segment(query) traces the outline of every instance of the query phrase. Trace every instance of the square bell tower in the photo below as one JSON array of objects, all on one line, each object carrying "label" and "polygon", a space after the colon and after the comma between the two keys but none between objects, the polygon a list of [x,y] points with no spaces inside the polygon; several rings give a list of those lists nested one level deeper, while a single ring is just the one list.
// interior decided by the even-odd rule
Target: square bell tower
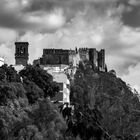
[{"label": "square bell tower", "polygon": [[15,64],[17,65],[21,65],[26,66],[28,63],[28,58],[29,54],[28,53],[28,49],[29,43],[27,42],[15,42]]}]

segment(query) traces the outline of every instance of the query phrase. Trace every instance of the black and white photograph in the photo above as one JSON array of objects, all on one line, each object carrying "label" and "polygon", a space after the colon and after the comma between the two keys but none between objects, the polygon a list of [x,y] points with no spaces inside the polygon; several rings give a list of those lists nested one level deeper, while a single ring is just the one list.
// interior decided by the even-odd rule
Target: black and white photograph
[{"label": "black and white photograph", "polygon": [[0,140],[140,140],[140,0],[0,0]]}]

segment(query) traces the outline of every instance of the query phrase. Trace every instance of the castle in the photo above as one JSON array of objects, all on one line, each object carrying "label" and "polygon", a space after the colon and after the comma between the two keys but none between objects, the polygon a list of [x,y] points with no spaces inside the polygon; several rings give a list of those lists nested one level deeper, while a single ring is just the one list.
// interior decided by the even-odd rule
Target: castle
[{"label": "castle", "polygon": [[[67,65],[71,65],[76,66],[79,62],[80,61],[86,61],[86,60],[90,61],[93,66],[93,68],[97,68],[100,71],[105,71],[106,67],[105,62],[105,51],[106,50],[102,49],[99,51],[98,51],[94,48],[78,48],[80,49],[75,48],[75,50],[71,50],[55,49],[43,49],[43,54],[41,58],[34,60],[33,64],[48,65],[58,65],[62,64]],[[28,49],[29,43],[27,42],[16,42],[15,45],[15,55],[16,65],[20,65],[26,66],[28,63],[28,58],[29,54],[28,53]]]},{"label": "castle", "polygon": [[104,71],[104,73],[106,69],[105,60],[105,51],[106,50],[102,49],[99,51],[96,50],[96,48],[79,48],[79,53],[80,59],[81,61],[85,61],[88,60],[93,65],[93,69],[98,69],[100,71]]},{"label": "castle", "polygon": [[[78,48],[80,49],[75,48],[75,50],[70,50],[72,49],[67,50],[59,49],[43,49],[43,53],[42,57],[33,61],[34,66],[35,65],[39,64],[41,68],[47,71],[47,72],[53,76],[53,81],[57,82],[60,88],[60,92],[51,100],[55,101],[57,101],[56,100],[63,103],[69,103],[70,101],[70,80],[67,75],[67,74],[70,75],[71,78],[74,77],[77,67],[80,61],[82,61],[83,62],[88,60],[92,65],[94,69],[105,72],[106,71],[105,58],[105,50],[101,49],[102,50],[98,51],[94,48]],[[28,49],[29,43],[27,42],[16,42],[15,45],[15,67],[18,71],[24,68],[28,63],[28,58],[29,54],[28,53]]]},{"label": "castle", "polygon": [[70,65],[75,66],[79,64],[79,61],[83,61],[83,62],[87,60],[90,61],[93,66],[93,69],[98,69],[100,71],[104,71],[106,70],[105,59],[105,51],[106,50],[102,49],[99,51],[98,51],[94,48],[78,48],[80,49],[75,48],[75,50],[71,50],[55,49],[45,49],[44,48],[42,57],[36,60],[34,60],[33,64],[36,65],[36,64],[43,65],[59,65],[61,64],[66,65]]}]

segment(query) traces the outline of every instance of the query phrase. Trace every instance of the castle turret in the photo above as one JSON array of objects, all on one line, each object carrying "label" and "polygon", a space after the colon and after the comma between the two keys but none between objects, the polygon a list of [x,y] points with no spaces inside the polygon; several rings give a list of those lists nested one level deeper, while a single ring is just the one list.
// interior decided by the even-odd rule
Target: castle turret
[{"label": "castle turret", "polygon": [[29,57],[28,51],[28,47],[29,43],[27,42],[15,42],[15,61],[16,65],[21,65],[26,66],[28,63],[28,55]]},{"label": "castle turret", "polygon": [[98,66],[98,62],[97,64],[98,58],[98,51],[94,48],[90,48],[89,51],[89,60],[92,64],[94,69]]},{"label": "castle turret", "polygon": [[89,49],[87,48],[79,48],[79,56],[82,61],[90,60],[89,59]]},{"label": "castle turret", "polygon": [[100,49],[102,50],[98,52],[98,65],[99,71],[105,71],[105,50],[104,49]]}]

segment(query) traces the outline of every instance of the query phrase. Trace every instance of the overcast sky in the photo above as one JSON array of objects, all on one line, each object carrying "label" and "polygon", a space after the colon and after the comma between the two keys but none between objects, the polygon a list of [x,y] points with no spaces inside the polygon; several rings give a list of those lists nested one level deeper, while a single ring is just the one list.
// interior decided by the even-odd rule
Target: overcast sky
[{"label": "overcast sky", "polygon": [[70,48],[74,50],[75,46],[80,47],[91,47],[96,48],[99,50],[103,47],[106,51],[106,62],[109,70],[112,69],[116,69],[117,75],[124,79],[128,83],[140,91],[140,71],[139,73],[140,67],[140,0],[0,0],[0,55],[5,58],[8,64],[14,64],[14,52],[15,48],[14,43],[16,41],[27,41],[30,43],[29,52],[30,63],[35,59],[41,56],[43,48]]}]

